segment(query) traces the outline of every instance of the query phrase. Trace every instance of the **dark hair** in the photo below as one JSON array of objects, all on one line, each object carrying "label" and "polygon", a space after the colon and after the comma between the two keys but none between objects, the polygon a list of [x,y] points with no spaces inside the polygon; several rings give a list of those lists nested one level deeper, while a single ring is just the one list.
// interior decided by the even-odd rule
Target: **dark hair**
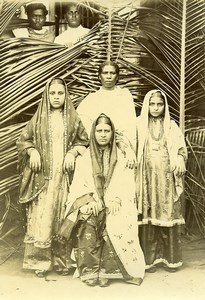
[{"label": "dark hair", "polygon": [[80,14],[81,12],[81,7],[78,3],[74,2],[70,2],[66,4],[65,3],[64,9],[64,13],[67,13],[71,6],[75,6],[78,10]]},{"label": "dark hair", "polygon": [[32,14],[33,10],[39,9],[43,10],[44,15],[46,16],[48,13],[48,11],[46,7],[43,3],[30,3],[32,4],[28,4],[26,7],[26,12],[28,16]]},{"label": "dark hair", "polygon": [[98,69],[98,76],[100,76],[102,72],[104,67],[107,66],[113,66],[115,69],[117,76],[119,76],[119,68],[118,64],[112,61],[106,61],[100,65]]},{"label": "dark hair", "polygon": [[62,79],[58,77],[51,79],[49,87],[50,86],[53,84],[63,84],[61,85],[65,86],[63,79]]},{"label": "dark hair", "polygon": [[165,99],[163,95],[160,91],[155,91],[157,92],[152,93],[150,99],[155,96],[162,99],[164,102],[165,105]]},{"label": "dark hair", "polygon": [[109,117],[104,114],[102,114],[97,118],[96,122],[96,126],[101,123],[107,124],[108,125],[112,127],[112,123]]}]

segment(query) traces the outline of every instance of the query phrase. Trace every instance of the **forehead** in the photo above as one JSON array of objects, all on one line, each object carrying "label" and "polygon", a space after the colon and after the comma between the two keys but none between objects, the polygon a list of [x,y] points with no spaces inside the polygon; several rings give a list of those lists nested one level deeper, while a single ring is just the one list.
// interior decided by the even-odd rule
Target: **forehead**
[{"label": "forehead", "polygon": [[110,65],[106,65],[102,68],[102,72],[116,72],[116,68],[114,66]]},{"label": "forehead", "polygon": [[155,104],[159,103],[159,104],[163,103],[164,105],[164,101],[161,97],[157,96],[153,96],[151,97],[149,102],[152,103],[157,103]]},{"label": "forehead", "polygon": [[96,130],[108,129],[107,130],[109,129],[110,131],[111,127],[111,126],[105,123],[100,123],[96,126]]},{"label": "forehead", "polygon": [[43,9],[34,9],[31,13],[31,15],[34,15],[45,16],[44,11]]},{"label": "forehead", "polygon": [[76,5],[72,5],[68,7],[67,12],[76,12],[77,11],[78,13],[79,9]]},{"label": "forehead", "polygon": [[56,91],[57,90],[62,91],[63,90],[64,92],[65,88],[64,85],[63,85],[59,83],[53,83],[55,84],[51,84],[49,88],[50,91]]}]

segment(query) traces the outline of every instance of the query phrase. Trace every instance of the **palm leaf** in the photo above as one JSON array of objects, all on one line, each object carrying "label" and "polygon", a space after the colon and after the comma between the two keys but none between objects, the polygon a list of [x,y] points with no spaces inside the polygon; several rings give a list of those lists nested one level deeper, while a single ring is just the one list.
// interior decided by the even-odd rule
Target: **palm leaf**
[{"label": "palm leaf", "polygon": [[[0,147],[2,152],[1,167],[3,174],[1,196],[9,193],[18,185],[17,164],[17,157],[15,147],[15,142],[21,130],[35,110],[40,99],[42,91],[47,80],[53,76],[60,76],[65,79],[74,105],[78,105],[88,93],[98,89],[99,85],[97,74],[98,65],[107,58],[108,32],[108,21],[106,17],[95,25],[83,40],[70,49],[54,44],[26,39],[12,39],[1,42],[2,72],[1,90],[4,101],[2,108],[2,141]],[[156,87],[163,89],[168,96],[172,116],[178,123],[180,118],[181,71],[182,33],[183,7],[184,1],[180,0],[161,0],[157,1],[144,1],[143,6],[136,5],[135,1],[126,2],[129,9],[124,11],[120,1],[116,1],[112,9],[111,54],[113,60],[117,60],[122,70],[119,83],[129,88],[134,98],[137,116],[140,112],[141,106],[144,95],[149,89]],[[186,180],[186,199],[192,205],[197,223],[203,232],[204,222],[202,218],[205,205],[204,201],[198,201],[204,194],[203,186],[204,182],[201,165],[204,152],[199,152],[204,146],[204,113],[203,109],[205,84],[204,43],[205,5],[204,0],[186,0],[186,11],[185,68],[185,129],[190,158],[187,165],[188,173]],[[3,8],[1,14],[3,21],[3,29],[5,29],[19,5],[19,1],[9,3],[4,1]],[[200,132],[200,138],[196,141],[196,132]],[[104,16],[107,9],[102,3]],[[84,0],[84,5],[89,7],[89,3]]]}]

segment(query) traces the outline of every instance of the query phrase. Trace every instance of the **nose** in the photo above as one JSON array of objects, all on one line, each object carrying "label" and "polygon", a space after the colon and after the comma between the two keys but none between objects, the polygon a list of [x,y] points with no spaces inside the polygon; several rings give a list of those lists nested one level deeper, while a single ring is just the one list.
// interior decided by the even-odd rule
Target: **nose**
[{"label": "nose", "polygon": [[105,132],[103,130],[101,133],[101,137],[105,137]]},{"label": "nose", "polygon": [[38,16],[35,17],[35,21],[36,23],[40,22],[40,17]]}]

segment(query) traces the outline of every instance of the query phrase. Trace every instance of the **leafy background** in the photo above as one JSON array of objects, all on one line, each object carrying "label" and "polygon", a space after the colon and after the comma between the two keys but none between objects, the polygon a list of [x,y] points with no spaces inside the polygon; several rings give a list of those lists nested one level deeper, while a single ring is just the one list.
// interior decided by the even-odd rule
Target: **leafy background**
[{"label": "leafy background", "polygon": [[[186,221],[186,232],[190,233],[199,232],[205,237],[205,182],[204,178],[205,162],[205,105],[205,0],[183,0],[113,1],[112,7],[107,6],[106,1],[97,0],[94,10],[93,2],[81,1],[82,5],[92,14],[98,12],[101,17],[85,38],[70,49],[56,44],[28,39],[12,38],[8,39],[2,38],[0,52],[1,56],[1,114],[0,149],[1,153],[0,164],[1,176],[0,199],[0,239],[3,246],[10,251],[1,261],[5,261],[17,248],[20,242],[24,226],[24,212],[18,203],[18,188],[17,155],[15,142],[22,129],[35,111],[46,81],[53,76],[60,76],[66,80],[73,102],[76,107],[88,93],[98,89],[97,69],[100,63],[107,58],[109,45],[111,49],[111,59],[118,62],[121,70],[119,84],[129,88],[134,98],[136,110],[136,115],[139,115],[143,98],[146,92],[155,87],[163,89],[167,95],[171,111],[171,115],[182,128],[185,134],[189,155],[185,180],[185,192],[182,200],[184,213]],[[15,27],[17,21],[14,17],[16,11],[25,1],[2,0],[1,5],[1,31],[2,37],[5,29]],[[109,17],[111,15],[111,39],[109,44]]]}]

